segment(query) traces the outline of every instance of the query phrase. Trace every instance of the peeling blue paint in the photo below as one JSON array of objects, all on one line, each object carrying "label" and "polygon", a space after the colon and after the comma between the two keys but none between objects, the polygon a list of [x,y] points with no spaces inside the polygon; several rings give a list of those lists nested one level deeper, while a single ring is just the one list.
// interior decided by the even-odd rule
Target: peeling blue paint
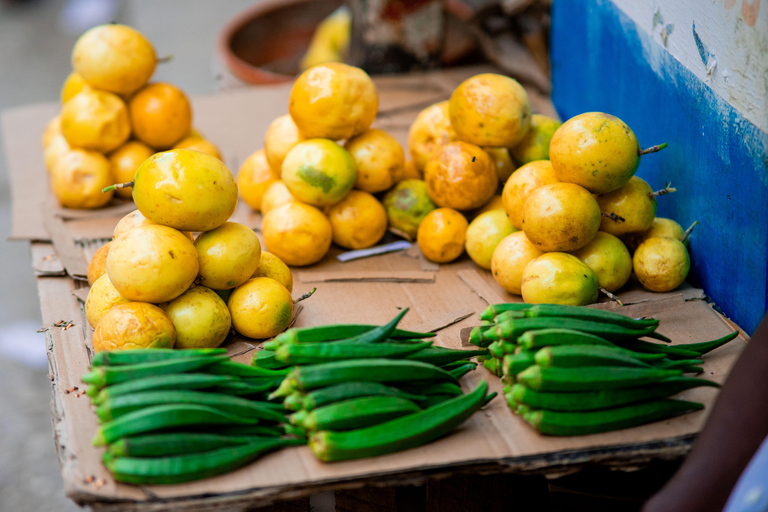
[{"label": "peeling blue paint", "polygon": [[[585,111],[604,111],[618,116],[631,126],[643,147],[666,141],[670,146],[660,153],[643,157],[638,173],[656,190],[669,180],[681,191],[658,199],[658,216],[674,218],[684,226],[700,220],[690,244],[692,261],[691,280],[705,290],[727,314],[749,332],[754,331],[768,306],[768,137],[686,68],[609,0],[559,0],[552,5],[551,57],[552,61],[553,101],[564,120]],[[703,63],[714,63],[714,59],[703,41]]]},{"label": "peeling blue paint", "polygon": [[692,26],[692,31],[693,37],[697,47],[702,63],[706,66],[710,60],[714,55],[710,52],[708,48],[703,42],[696,31],[695,21]]}]

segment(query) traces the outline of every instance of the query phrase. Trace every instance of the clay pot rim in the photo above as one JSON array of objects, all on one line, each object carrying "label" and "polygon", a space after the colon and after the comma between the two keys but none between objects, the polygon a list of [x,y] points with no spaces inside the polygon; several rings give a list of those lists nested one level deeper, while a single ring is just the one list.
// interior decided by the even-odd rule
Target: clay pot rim
[{"label": "clay pot rim", "polygon": [[[217,42],[217,52],[223,60],[227,68],[235,77],[249,84],[277,84],[289,82],[295,79],[297,75],[288,75],[269,71],[251,64],[243,60],[234,53],[231,48],[231,42],[235,34],[256,18],[279,9],[321,0],[264,0],[238,14],[228,22],[220,33]],[[474,13],[471,7],[458,0],[445,0],[446,11],[465,21],[470,21]]]}]

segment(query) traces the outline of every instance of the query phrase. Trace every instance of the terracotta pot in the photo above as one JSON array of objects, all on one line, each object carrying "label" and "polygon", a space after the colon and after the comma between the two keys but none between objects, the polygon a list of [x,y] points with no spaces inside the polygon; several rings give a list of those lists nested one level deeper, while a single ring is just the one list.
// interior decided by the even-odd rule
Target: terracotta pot
[{"label": "terracotta pot", "polygon": [[[243,82],[254,84],[271,84],[293,81],[299,72],[299,62],[306,50],[316,27],[322,20],[343,4],[344,0],[265,0],[232,19],[220,33],[217,52],[231,74]],[[465,24],[471,19],[473,12],[471,8],[457,0],[446,0],[446,40],[442,60],[444,65],[457,61],[472,51],[475,46],[474,38]]]}]

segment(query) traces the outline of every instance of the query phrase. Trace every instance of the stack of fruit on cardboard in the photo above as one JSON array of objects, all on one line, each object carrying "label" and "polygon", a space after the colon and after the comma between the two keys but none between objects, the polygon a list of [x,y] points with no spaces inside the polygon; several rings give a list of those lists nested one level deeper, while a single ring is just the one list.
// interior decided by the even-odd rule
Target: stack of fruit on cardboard
[{"label": "stack of fruit on cardboard", "polygon": [[42,141],[46,166],[50,174],[51,188],[63,207],[86,209],[104,207],[116,192],[119,197],[130,198],[132,193],[126,189],[102,193],[102,189],[117,182],[129,182],[141,163],[157,151],[175,148],[196,149],[221,159],[218,149],[192,128],[192,111],[189,100],[182,90],[168,83],[148,83],[158,62],[153,46],[141,33],[127,26],[113,24],[98,26],[84,33],[75,44],[72,54],[73,72],[67,77],[61,92],[62,108],[60,114],[50,121],[44,133]]},{"label": "stack of fruit on cardboard", "polygon": [[152,155],[137,169],[132,186],[132,195],[138,209],[124,217],[116,226],[112,240],[95,254],[89,265],[88,276],[92,285],[85,304],[86,317],[94,330],[95,351],[132,348],[212,348],[221,345],[233,326],[239,333],[252,338],[269,338],[286,329],[293,315],[292,278],[289,268],[274,255],[262,252],[260,242],[253,230],[241,224],[227,221],[237,206],[238,192],[235,178],[222,161],[208,154],[188,149],[174,149]]},{"label": "stack of fruit on cardboard", "polygon": [[[261,230],[266,247],[290,265],[310,265],[322,259],[333,242],[346,249],[362,249],[376,244],[386,232],[388,223],[384,205],[373,195],[393,187],[405,171],[404,152],[394,137],[381,130],[369,129],[378,110],[378,93],[370,77],[360,69],[343,64],[334,63],[312,67],[297,78],[290,95],[289,114],[273,120],[266,134],[264,148],[251,155],[240,169],[238,180],[242,197],[253,208],[263,214]],[[335,141],[346,140],[343,146]]]},{"label": "stack of fruit on cardboard", "polygon": [[[453,261],[466,251],[479,266],[491,270],[498,283],[508,292],[522,296],[526,302],[585,305],[596,301],[600,288],[609,293],[619,289],[629,280],[634,264],[625,242],[636,248],[634,270],[641,283],[652,291],[669,291],[680,285],[688,274],[689,262],[682,227],[668,219],[655,219],[656,196],[675,191],[669,187],[655,193],[636,173],[642,155],[663,149],[664,144],[643,151],[629,127],[616,117],[598,112],[579,115],[561,125],[554,119],[532,114],[526,91],[513,79],[495,74],[482,74],[462,82],[449,99],[421,112],[410,129],[409,145],[415,167],[424,172],[424,182],[415,182],[438,208],[426,213],[416,231],[419,245],[426,258],[439,263]],[[479,213],[470,224],[464,216],[479,209]],[[494,196],[500,182],[503,186],[502,196]]]}]

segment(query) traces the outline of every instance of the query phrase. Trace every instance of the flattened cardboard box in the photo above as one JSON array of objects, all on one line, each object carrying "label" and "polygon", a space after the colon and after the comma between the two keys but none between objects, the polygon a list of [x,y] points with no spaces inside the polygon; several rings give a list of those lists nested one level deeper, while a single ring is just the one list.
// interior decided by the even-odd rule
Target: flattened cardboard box
[{"label": "flattened cardboard box", "polygon": [[[103,450],[89,444],[98,425],[87,396],[77,396],[84,388],[80,378],[88,369],[92,333],[83,317],[77,282],[65,277],[40,277],[39,284],[53,379],[54,426],[66,491],[76,501],[107,509],[128,510],[140,504],[164,505],[163,510],[187,510],[190,503],[226,504],[233,509],[261,500],[308,495],[330,487],[417,481],[431,474],[471,469],[476,471],[561,472],[592,462],[625,467],[639,466],[654,458],[675,458],[683,455],[703,424],[718,391],[708,387],[685,392],[680,397],[705,403],[706,410],[645,426],[597,435],[563,438],[539,436],[517,416],[512,415],[501,395],[449,436],[419,448],[377,458],[328,464],[319,462],[306,447],[289,448],[266,456],[243,468],[218,477],[181,485],[137,487],[114,482],[100,461]],[[477,323],[478,314],[488,305],[467,282],[482,283],[493,296],[488,301],[512,300],[493,281],[489,273],[467,260],[440,267],[433,282],[296,282],[294,298],[316,286],[316,294],[305,302],[295,324],[301,326],[338,322],[385,322],[406,306],[411,309],[402,322],[403,328],[438,330],[437,345],[460,349],[460,330]],[[732,332],[731,326],[702,299],[685,300],[682,291],[625,306],[621,311],[633,317],[652,316],[662,321],[659,331],[680,343],[704,341]],[[328,259],[310,272],[329,274],[336,272],[350,273],[417,271],[417,262],[401,252],[343,264]],[[705,356],[705,377],[722,382],[744,345],[743,337]],[[233,336],[226,344],[236,360],[248,363],[260,343]],[[482,378],[488,381],[492,391],[501,392],[501,381],[480,367],[461,380],[464,390],[473,389]],[[35,244],[35,254],[50,251],[50,244]],[[105,484],[95,490],[93,482],[102,479]]]},{"label": "flattened cardboard box", "polygon": [[[67,494],[72,498],[100,510],[239,510],[270,499],[298,497],[332,487],[417,481],[425,476],[462,470],[561,472],[582,464],[598,462],[626,467],[646,463],[650,458],[682,456],[701,427],[718,392],[708,387],[687,391],[682,397],[703,402],[707,410],[641,427],[603,434],[568,438],[541,437],[509,411],[501,395],[447,437],[414,450],[370,459],[329,464],[318,462],[305,446],[272,453],[241,469],[221,476],[183,485],[138,487],[116,483],[100,463],[102,451],[89,443],[98,425],[80,379],[90,364],[92,331],[83,317],[82,303],[88,284],[62,276],[63,266],[71,265],[70,273],[79,273],[98,246],[111,236],[112,229],[129,205],[119,204],[90,216],[58,210],[49,198],[40,202],[40,185],[45,177],[38,135],[57,107],[49,105],[19,109],[3,115],[2,123],[14,189],[14,238],[32,240],[51,240],[44,226],[55,226],[56,252],[50,243],[33,243],[33,264],[39,272],[38,282],[52,377],[52,409],[56,442]],[[317,293],[303,304],[296,326],[343,322],[385,323],[403,308],[411,308],[401,326],[438,332],[435,344],[460,349],[462,330],[477,323],[479,313],[490,303],[519,300],[503,291],[487,271],[480,269],[465,257],[451,265],[425,265],[416,247],[410,250],[341,263],[334,258],[340,251],[334,248],[318,266],[294,270],[294,298],[317,286]],[[236,171],[243,159],[261,146],[268,122],[287,111],[288,86],[236,91],[194,99],[196,125],[222,149],[230,169]],[[619,311],[630,316],[653,316],[661,320],[660,331],[679,343],[698,342],[726,335],[733,327],[704,301],[700,291],[686,287],[668,294],[654,294],[631,288],[620,295],[628,305]],[[411,120],[424,106],[446,98],[458,81],[479,71],[475,69],[378,80],[381,98],[379,125],[388,128],[404,143]],[[704,376],[722,382],[744,345],[745,337],[707,355]],[[234,359],[248,362],[261,343],[234,336],[225,343]],[[493,391],[501,391],[501,381],[480,367],[462,380],[464,390],[472,389],[482,379],[488,380]],[[240,205],[238,219],[257,229],[259,218]],[[542,99],[540,111],[552,108]]]}]

